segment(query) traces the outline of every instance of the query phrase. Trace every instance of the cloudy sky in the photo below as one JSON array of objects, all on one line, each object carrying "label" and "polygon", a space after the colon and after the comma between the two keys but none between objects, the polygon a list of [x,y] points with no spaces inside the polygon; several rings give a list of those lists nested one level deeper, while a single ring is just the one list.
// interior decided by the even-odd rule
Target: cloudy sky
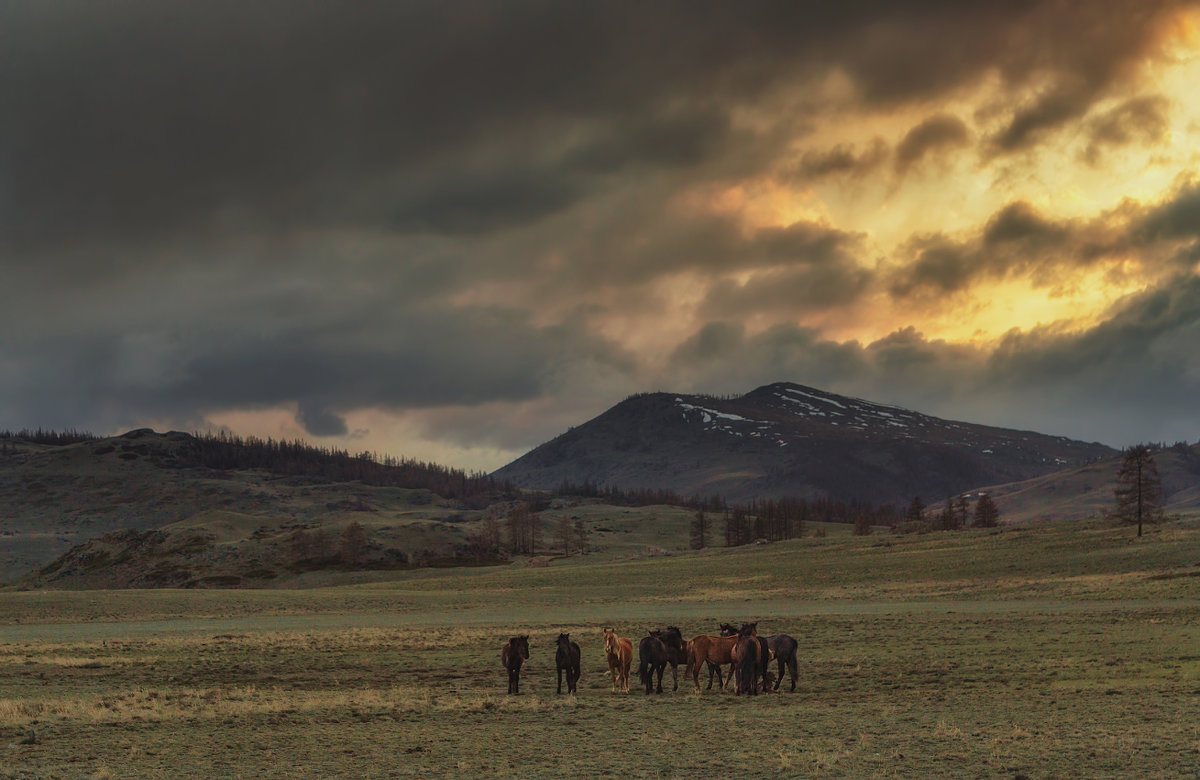
[{"label": "cloudy sky", "polygon": [[0,4],[0,428],[72,427],[107,433],[138,427],[234,430],[490,470],[639,390],[730,393],[785,379],[938,415],[1121,444],[1200,439],[1200,7],[1157,0],[843,2],[231,2],[29,2]]}]

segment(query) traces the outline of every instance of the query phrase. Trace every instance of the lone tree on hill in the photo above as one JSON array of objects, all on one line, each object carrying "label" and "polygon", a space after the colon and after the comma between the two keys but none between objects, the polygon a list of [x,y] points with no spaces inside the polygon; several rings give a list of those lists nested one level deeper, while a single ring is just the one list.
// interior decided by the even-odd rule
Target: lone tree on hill
[{"label": "lone tree on hill", "polygon": [[1127,448],[1124,452],[1124,457],[1116,478],[1114,489],[1115,506],[1114,515],[1125,523],[1137,523],[1137,537],[1142,536],[1143,520],[1158,520],[1161,516],[1162,488],[1155,461],[1149,445],[1140,444]]},{"label": "lone tree on hill", "polygon": [[981,493],[977,501],[975,509],[975,527],[992,528],[997,527],[1000,515],[999,511],[996,505],[987,493]]}]

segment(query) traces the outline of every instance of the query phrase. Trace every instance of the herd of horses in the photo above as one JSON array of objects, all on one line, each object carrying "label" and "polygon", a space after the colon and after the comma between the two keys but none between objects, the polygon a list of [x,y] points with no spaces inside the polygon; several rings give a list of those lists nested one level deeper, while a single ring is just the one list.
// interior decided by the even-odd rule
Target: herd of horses
[{"label": "herd of horses", "polygon": [[[691,677],[696,693],[701,692],[699,678],[702,665],[709,671],[707,690],[712,690],[714,675],[722,691],[736,677],[735,693],[751,695],[778,690],[785,671],[789,674],[793,693],[797,682],[797,641],[789,635],[758,636],[756,623],[742,623],[740,629],[722,622],[719,635],[700,634],[687,641],[676,626],[650,630],[640,641],[638,675],[646,694],[663,694],[662,680],[666,667],[671,665],[675,692],[678,690],[678,667],[683,664],[686,678]],[[619,636],[613,628],[603,628],[603,641],[613,692],[628,692],[633,655],[633,641]],[[564,673],[569,694],[575,694],[581,673],[581,649],[566,633],[560,633],[556,642],[557,693],[561,694]],[[529,658],[528,634],[511,637],[502,650],[501,660],[508,673],[508,694],[518,694],[522,663]],[[777,661],[778,673],[770,671],[770,659]],[[728,665],[728,674],[722,671]]]}]

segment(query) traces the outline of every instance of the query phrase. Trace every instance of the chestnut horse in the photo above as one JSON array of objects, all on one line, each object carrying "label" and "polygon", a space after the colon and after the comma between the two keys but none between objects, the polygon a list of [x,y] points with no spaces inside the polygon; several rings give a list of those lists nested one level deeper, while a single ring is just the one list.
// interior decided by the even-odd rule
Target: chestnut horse
[{"label": "chestnut horse", "polygon": [[632,641],[627,638],[619,637],[613,628],[603,628],[604,644],[608,666],[612,680],[612,692],[620,691],[629,692],[629,680],[633,651]]},{"label": "chestnut horse", "polygon": [[502,663],[508,672],[508,694],[519,694],[519,683],[520,671],[523,661],[529,659],[528,635],[513,636],[504,647],[501,654]]},{"label": "chestnut horse", "polygon": [[725,688],[733,672],[732,666],[728,677],[722,679],[721,664],[733,664],[733,650],[737,640],[737,636],[716,636],[703,634],[693,637],[687,644],[687,665],[684,676],[692,676],[695,692],[701,692],[698,680],[701,666],[707,663],[709,671],[708,689],[712,689],[712,679],[715,671],[721,690]]}]

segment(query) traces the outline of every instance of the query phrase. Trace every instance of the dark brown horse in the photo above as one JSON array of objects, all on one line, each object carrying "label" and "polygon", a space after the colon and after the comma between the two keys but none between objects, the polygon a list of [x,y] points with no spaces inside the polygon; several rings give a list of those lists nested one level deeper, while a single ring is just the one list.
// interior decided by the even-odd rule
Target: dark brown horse
[{"label": "dark brown horse", "polygon": [[756,695],[758,691],[758,676],[761,667],[765,666],[762,654],[762,644],[766,644],[764,639],[760,645],[760,638],[752,632],[752,624],[744,624],[742,629],[736,637],[736,643],[733,649],[732,654],[738,677],[736,694]]},{"label": "dark brown horse", "polygon": [[[659,636],[660,631],[652,631],[640,641],[639,648],[639,677],[647,695],[656,692],[662,695],[662,678],[665,667],[669,660],[669,653],[666,645]],[[654,679],[657,672],[657,687],[655,690]]]},{"label": "dark brown horse", "polygon": [[[757,622],[753,623],[743,623],[740,629],[735,628],[729,623],[721,623],[722,636],[732,636],[739,635],[744,633],[757,638],[759,644],[758,663],[758,671],[762,676],[761,688],[765,692],[773,681],[776,688],[778,687],[778,680],[772,674],[772,681],[768,681],[768,668],[770,659],[774,656],[774,652],[770,645],[769,638],[757,636]],[[730,676],[734,675],[737,670],[736,660],[730,671]],[[780,663],[780,673],[784,666]]]},{"label": "dark brown horse", "polygon": [[774,690],[778,690],[786,668],[790,676],[791,682],[791,691],[795,692],[798,677],[797,658],[798,642],[792,637],[785,634],[778,634],[767,637],[767,643],[778,665],[778,673],[774,681]]},{"label": "dark brown horse", "polygon": [[557,693],[562,694],[563,673],[566,672],[568,689],[568,694],[576,694],[577,682],[581,675],[581,651],[578,644],[570,640],[568,633],[560,633],[557,640],[556,662],[558,682]]},{"label": "dark brown horse", "polygon": [[519,694],[519,683],[520,671],[523,661],[529,659],[528,635],[520,635],[511,638],[502,650],[501,657],[502,663],[508,672],[508,694]]},{"label": "dark brown horse", "polygon": [[680,629],[674,625],[666,628],[652,631],[651,635],[657,636],[663,643],[667,650],[667,663],[672,667],[673,681],[673,691],[678,691],[678,665],[683,664],[685,668],[685,679],[688,660],[687,642],[683,639]]}]

